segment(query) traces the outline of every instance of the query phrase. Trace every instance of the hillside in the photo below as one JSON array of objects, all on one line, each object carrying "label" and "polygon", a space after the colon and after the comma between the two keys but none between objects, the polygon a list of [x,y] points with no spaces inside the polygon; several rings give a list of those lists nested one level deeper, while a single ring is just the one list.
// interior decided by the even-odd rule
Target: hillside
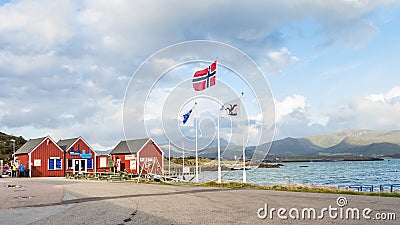
[{"label": "hillside", "polygon": [[0,132],[0,159],[4,160],[4,163],[6,163],[10,161],[12,159],[13,147],[12,139],[16,140],[15,145],[15,150],[16,150],[22,146],[26,141],[22,136],[18,137],[6,134],[2,132]]},{"label": "hillside", "polygon": [[[268,156],[273,157],[296,158],[335,157],[361,157],[374,157],[393,156],[395,157],[400,155],[400,131],[397,130],[393,131],[355,130],[347,130],[333,133],[312,136],[301,138],[294,138],[290,137],[279,140],[276,140],[271,143],[262,144],[257,147],[257,153],[261,153],[266,151],[271,144]],[[230,146],[227,152],[223,153],[223,157],[232,159],[234,156],[241,157],[242,150],[241,146]],[[217,151],[215,147],[212,147],[199,152],[199,157],[217,158]],[[246,148],[246,155],[251,157],[256,147],[250,146]],[[264,156],[256,156],[259,158]]]},{"label": "hillside", "polygon": [[[278,140],[273,142],[270,150],[268,154],[273,155],[282,155],[294,157],[308,157],[317,156],[319,152],[320,152],[324,149],[311,143],[308,139],[300,138],[286,138],[284,139]],[[262,147],[262,145],[259,146]]]},{"label": "hillside", "polygon": [[400,130],[386,131],[388,130],[358,130],[354,129],[352,130],[348,130],[331,133],[311,136],[303,137],[306,139],[310,140],[310,142],[317,146],[324,148],[329,148],[333,146],[337,145],[345,139],[347,139],[346,142],[352,145],[356,145],[361,146],[369,145],[375,143],[381,143],[385,142],[400,145]]},{"label": "hillside", "polygon": [[392,143],[385,142],[379,143],[375,143],[364,145],[359,145],[353,142],[351,138],[345,138],[342,142],[323,151],[324,154],[335,154],[347,155],[370,156],[386,156],[395,155],[400,153],[400,145]]}]

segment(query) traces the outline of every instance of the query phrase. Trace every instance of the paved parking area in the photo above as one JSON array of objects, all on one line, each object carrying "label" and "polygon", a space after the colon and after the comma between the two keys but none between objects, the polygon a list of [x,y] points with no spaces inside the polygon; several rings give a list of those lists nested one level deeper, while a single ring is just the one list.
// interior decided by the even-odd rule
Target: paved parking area
[{"label": "paved parking area", "polygon": [[[9,179],[1,180],[0,199],[7,206],[1,206],[0,215],[0,224],[143,224],[300,224],[398,224],[396,220],[374,220],[376,213],[393,213],[400,218],[399,198],[389,198],[365,196],[304,193],[269,191],[249,189],[231,189],[185,186],[140,184],[132,183],[111,183],[103,181],[69,180],[62,178],[28,178],[26,179]],[[277,212],[280,207],[287,210],[285,215],[289,216],[288,211],[294,208],[300,211],[305,208],[315,208],[318,217],[321,213],[321,209],[330,207],[340,209],[344,212],[349,208],[362,210],[366,208],[371,208],[371,220],[362,219],[330,218],[328,211],[324,212],[324,218],[308,219],[280,219]],[[258,214],[264,215],[266,205],[268,213],[274,207],[273,218],[268,215],[265,219],[259,218]],[[339,208],[337,201],[339,197],[344,197],[348,205]],[[11,183],[22,185],[21,191],[4,186]],[[23,199],[14,197],[25,193],[36,197]]]}]

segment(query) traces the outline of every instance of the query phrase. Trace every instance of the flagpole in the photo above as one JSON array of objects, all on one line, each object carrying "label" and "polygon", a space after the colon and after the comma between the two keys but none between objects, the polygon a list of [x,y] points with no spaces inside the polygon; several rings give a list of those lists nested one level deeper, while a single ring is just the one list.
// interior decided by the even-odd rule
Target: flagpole
[{"label": "flagpole", "polygon": [[197,102],[195,102],[195,119],[194,117],[195,121],[195,151],[196,157],[195,155],[196,161],[196,166],[195,170],[196,176],[196,181],[197,183],[199,182],[199,178],[198,161],[198,129],[197,131],[198,127],[197,122],[198,124],[197,119]]},{"label": "flagpole", "polygon": [[221,172],[220,155],[220,115],[218,115],[217,126],[217,140],[218,156],[218,178],[217,183],[221,183],[222,181]]},{"label": "flagpole", "polygon": [[171,145],[169,140],[168,156],[168,160],[169,158],[168,163],[168,176],[171,176],[170,165],[170,160],[171,158],[170,157]]},{"label": "flagpole", "polygon": [[185,157],[184,152],[184,141],[182,138],[182,155],[183,159],[182,164],[182,179],[184,179],[184,161]]},{"label": "flagpole", "polygon": [[[220,160],[221,156],[220,155],[220,113],[218,113],[217,126],[217,139],[218,163],[218,174],[217,183],[222,183],[221,163]],[[216,67],[216,71],[217,75],[219,74],[218,71],[219,66],[218,65],[219,58],[218,56],[216,60],[217,62]],[[218,102],[219,100],[219,90],[218,93]]]},{"label": "flagpole", "polygon": [[247,182],[246,171],[246,160],[245,151],[244,134],[244,123],[242,113],[243,115],[243,102],[242,104],[244,92],[242,92],[242,94],[240,98],[241,110],[240,115],[242,123],[242,141],[243,157],[243,183],[245,183]]}]

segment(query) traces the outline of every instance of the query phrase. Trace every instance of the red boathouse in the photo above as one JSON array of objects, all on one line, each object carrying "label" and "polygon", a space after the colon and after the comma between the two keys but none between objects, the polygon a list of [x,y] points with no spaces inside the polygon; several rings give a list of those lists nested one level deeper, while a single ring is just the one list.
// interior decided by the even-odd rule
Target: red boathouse
[{"label": "red boathouse", "polygon": [[164,153],[158,146],[151,138],[146,138],[144,139],[140,139],[121,141],[110,153],[114,162],[116,167],[116,171],[121,171],[139,174],[145,174],[149,173],[156,174],[163,174],[163,161]]},{"label": "red boathouse", "polygon": [[64,156],[64,152],[56,143],[50,136],[39,138],[29,140],[15,152],[15,155],[18,160],[19,164],[23,164],[29,171],[29,176],[34,177],[59,177],[64,176],[63,162]]},{"label": "red boathouse", "polygon": [[96,172],[96,153],[85,140],[81,137],[74,138],[61,140],[60,139],[57,143],[60,148],[65,152],[64,161],[64,168],[65,173],[73,174],[78,173],[85,173],[87,172],[92,173]]}]

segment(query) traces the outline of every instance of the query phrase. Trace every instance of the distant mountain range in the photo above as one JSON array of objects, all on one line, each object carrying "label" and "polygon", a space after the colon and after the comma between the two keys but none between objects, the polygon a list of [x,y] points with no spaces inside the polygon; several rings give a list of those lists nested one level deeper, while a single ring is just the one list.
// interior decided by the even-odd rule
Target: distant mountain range
[{"label": "distant mountain range", "polygon": [[[295,138],[290,137],[264,144],[258,146],[257,148],[265,151],[271,146],[267,157],[300,158],[337,157],[400,157],[400,130],[387,131],[383,130],[346,130],[337,132],[325,134]],[[228,147],[223,154],[224,158],[234,159],[235,157],[240,158],[242,154],[242,147],[233,145]],[[217,148],[213,146],[198,152],[200,157],[217,158]],[[170,156],[177,157],[182,157],[182,151],[174,147]],[[250,146],[246,148],[246,156],[252,156],[257,146]],[[168,153],[168,146],[162,146],[166,156]],[[186,155],[193,155],[194,152],[187,152]],[[225,140],[220,142],[227,143]]]}]

